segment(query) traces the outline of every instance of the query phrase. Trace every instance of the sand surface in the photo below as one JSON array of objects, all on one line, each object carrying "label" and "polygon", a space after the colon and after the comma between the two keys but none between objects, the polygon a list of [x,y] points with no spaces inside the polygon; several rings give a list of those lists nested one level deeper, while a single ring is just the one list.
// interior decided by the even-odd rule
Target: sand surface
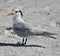
[{"label": "sand surface", "polygon": [[[60,56],[60,0],[0,0],[0,56]],[[8,27],[12,26],[12,17],[10,17],[6,16],[7,13],[11,11],[12,7],[13,8],[16,7],[20,8],[21,11],[22,9],[23,15],[23,19],[27,22],[35,27],[42,29],[40,30],[45,30],[49,32],[57,33],[59,35],[54,35],[55,38],[58,38],[56,39],[55,39],[44,36],[31,36],[30,35],[31,39],[28,39],[28,41],[26,45],[27,46],[23,46],[17,45],[17,42],[22,41],[22,40],[23,39],[18,36],[11,33],[9,32],[11,31],[6,30],[5,26],[6,27]]]}]

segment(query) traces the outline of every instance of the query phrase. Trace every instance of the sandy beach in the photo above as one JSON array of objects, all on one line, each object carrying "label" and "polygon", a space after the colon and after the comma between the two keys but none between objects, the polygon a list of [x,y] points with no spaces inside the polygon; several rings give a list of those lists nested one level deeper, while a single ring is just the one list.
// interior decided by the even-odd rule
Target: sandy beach
[{"label": "sandy beach", "polygon": [[[60,0],[1,0],[0,3],[0,56],[60,56]],[[22,9],[23,15],[23,19],[27,22],[35,27],[39,28],[39,29],[54,33],[57,33],[57,35],[51,35],[56,38],[58,39],[49,38],[51,37],[41,36],[28,36],[32,39],[28,39],[27,44],[24,46],[18,45],[17,42],[22,41],[22,38],[15,34],[12,34],[10,31],[6,30],[6,27],[8,27],[12,26],[13,21],[13,17],[9,17],[5,15],[9,12],[11,12],[12,7],[13,8],[16,7],[20,9],[21,11]]]}]

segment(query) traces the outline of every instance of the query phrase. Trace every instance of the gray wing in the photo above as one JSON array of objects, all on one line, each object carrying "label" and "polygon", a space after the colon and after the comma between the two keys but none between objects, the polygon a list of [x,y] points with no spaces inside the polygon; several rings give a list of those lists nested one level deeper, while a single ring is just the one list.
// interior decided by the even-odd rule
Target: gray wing
[{"label": "gray wing", "polygon": [[31,30],[32,29],[32,25],[28,24],[29,23],[24,23],[23,25],[25,29]]},{"label": "gray wing", "polygon": [[22,23],[14,24],[13,27],[23,29],[27,30],[31,30],[32,28],[32,26],[25,22],[26,23]]}]

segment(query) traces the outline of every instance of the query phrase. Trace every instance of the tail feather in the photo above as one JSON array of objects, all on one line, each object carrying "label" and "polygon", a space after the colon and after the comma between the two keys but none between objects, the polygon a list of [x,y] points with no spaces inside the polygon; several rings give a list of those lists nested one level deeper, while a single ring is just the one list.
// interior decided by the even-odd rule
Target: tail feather
[{"label": "tail feather", "polygon": [[33,34],[36,35],[40,36],[44,36],[56,39],[55,37],[51,36],[52,35],[57,35],[57,33],[53,33],[45,31],[34,31]]},{"label": "tail feather", "polygon": [[[41,35],[56,35],[58,34],[54,33],[43,31],[43,32],[39,34]],[[38,34],[40,33],[35,33]]]}]

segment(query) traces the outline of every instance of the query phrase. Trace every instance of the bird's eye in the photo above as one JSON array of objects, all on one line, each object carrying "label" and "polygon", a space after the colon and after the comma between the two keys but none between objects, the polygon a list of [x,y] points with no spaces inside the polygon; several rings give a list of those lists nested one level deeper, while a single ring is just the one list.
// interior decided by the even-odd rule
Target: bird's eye
[{"label": "bird's eye", "polygon": [[18,11],[14,11],[17,13],[18,13]]}]

